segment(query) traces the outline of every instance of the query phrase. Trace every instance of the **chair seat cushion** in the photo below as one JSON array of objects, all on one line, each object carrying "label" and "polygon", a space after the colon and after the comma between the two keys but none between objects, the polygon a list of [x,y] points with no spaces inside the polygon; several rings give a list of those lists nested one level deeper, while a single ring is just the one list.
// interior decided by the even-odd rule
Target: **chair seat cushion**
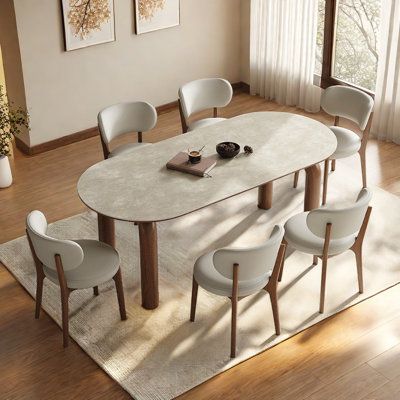
[{"label": "chair seat cushion", "polygon": [[331,126],[330,128],[336,136],[337,140],[337,148],[333,154],[329,159],[338,159],[347,157],[357,153],[360,148],[361,144],[361,139],[359,135],[352,131],[348,129],[336,126]]},{"label": "chair seat cushion", "polygon": [[[112,279],[119,269],[119,256],[116,250],[112,247],[102,242],[94,240],[75,240],[83,249],[84,257],[82,264],[71,270],[65,271],[65,277],[67,282],[67,286],[72,289],[79,289],[90,288],[106,282]],[[59,285],[57,271],[45,266],[44,267],[45,276],[55,283]]]},{"label": "chair seat cushion", "polygon": [[[285,223],[285,233],[284,237],[289,246],[305,253],[321,256],[323,251],[324,239],[313,234],[308,227],[306,221],[308,212],[303,212],[292,217]],[[349,249],[355,243],[355,235],[351,235],[341,239],[334,239],[330,241],[328,252],[329,255],[334,255],[339,254]]]},{"label": "chair seat cushion", "polygon": [[219,122],[226,120],[226,118],[205,118],[207,119],[203,119],[196,121],[195,121],[188,126],[188,130],[191,131],[195,130],[196,129],[202,128],[206,126],[212,125]]},{"label": "chair seat cushion", "polygon": [[[194,268],[194,278],[199,285],[206,290],[217,295],[226,296],[231,296],[232,292],[232,285],[233,281],[220,274],[215,268],[213,262],[213,258],[215,251],[202,255],[196,262]],[[269,280],[272,271],[267,271],[264,275],[257,279],[244,281],[239,281],[239,287],[238,296],[241,297],[247,296],[257,292],[266,286]]]},{"label": "chair seat cushion", "polygon": [[108,158],[110,158],[124,154],[126,154],[143,147],[151,145],[151,143],[129,143],[127,144],[121,145],[117,147],[109,154]]}]

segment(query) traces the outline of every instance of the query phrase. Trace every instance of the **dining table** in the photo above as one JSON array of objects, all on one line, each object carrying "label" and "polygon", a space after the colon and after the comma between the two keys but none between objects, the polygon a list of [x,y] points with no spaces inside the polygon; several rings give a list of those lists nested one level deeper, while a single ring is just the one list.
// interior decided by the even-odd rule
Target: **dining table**
[{"label": "dining table", "polygon": [[[181,134],[125,154],[102,161],[88,168],[80,177],[77,187],[79,197],[86,206],[97,213],[99,239],[115,248],[115,220],[135,222],[138,226],[139,236],[142,307],[149,310],[157,308],[159,304],[157,222],[172,220],[253,189],[258,188],[258,208],[266,210],[272,207],[273,181],[304,168],[306,177],[304,200],[304,211],[320,207],[321,171],[319,164],[333,154],[337,145],[336,137],[328,127],[314,119],[293,113],[265,111],[243,114],[187,133]],[[203,148],[203,156],[215,157],[216,165],[206,178],[167,169],[165,164],[179,152]],[[236,157],[229,159],[219,158],[216,153],[216,144],[227,141],[238,143],[242,150]],[[242,152],[245,145],[250,146],[253,151],[250,155]]]}]

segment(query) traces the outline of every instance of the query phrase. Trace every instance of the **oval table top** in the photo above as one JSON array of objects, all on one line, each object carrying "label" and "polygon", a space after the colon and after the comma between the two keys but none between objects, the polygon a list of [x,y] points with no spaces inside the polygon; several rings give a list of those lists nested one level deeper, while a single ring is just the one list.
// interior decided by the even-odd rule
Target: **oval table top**
[{"label": "oval table top", "polygon": [[[78,192],[81,199],[89,208],[105,216],[120,220],[140,222],[156,222],[176,218],[259,186],[327,159],[335,151],[337,144],[336,137],[328,127],[313,119],[291,113],[271,112],[256,112],[238,116],[188,133],[179,135],[139,149],[131,153],[99,162],[85,171],[80,178],[78,184]],[[230,141],[240,143],[241,153],[233,159],[225,160],[216,156],[217,164],[210,172],[211,178],[199,177],[167,169],[165,164],[179,152],[189,149],[200,149],[204,144],[203,156],[215,154],[216,143]],[[247,156],[242,153],[245,145],[252,146],[254,153]]]}]

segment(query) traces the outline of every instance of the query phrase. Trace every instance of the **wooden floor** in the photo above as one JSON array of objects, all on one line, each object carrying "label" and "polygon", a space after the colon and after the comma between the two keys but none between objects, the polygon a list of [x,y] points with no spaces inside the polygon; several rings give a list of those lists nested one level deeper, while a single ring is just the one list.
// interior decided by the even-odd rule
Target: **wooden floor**
[{"label": "wooden floor", "polygon": [[[398,285],[309,329],[195,388],[181,397],[181,399],[294,399],[348,399],[357,400],[400,399],[400,286]],[[123,399],[131,397],[111,379],[73,342],[68,349],[62,349],[60,328],[43,312],[40,320],[34,320],[34,302],[2,265],[0,271],[0,399],[109,399]],[[76,184],[81,172],[102,158],[99,138],[93,138],[33,157],[27,157],[16,151],[13,165],[15,182],[11,188],[0,191],[0,244],[24,234],[25,215],[32,209],[41,209],[51,222],[79,213],[85,210],[77,195]],[[370,140],[367,153],[369,185],[377,185],[400,196],[400,146]],[[301,112],[293,108],[280,106],[240,92],[222,115],[228,117],[247,112],[265,110]],[[157,141],[180,133],[179,113],[175,110],[159,116],[157,128],[145,135],[145,140]],[[361,177],[359,162],[357,156],[338,162],[336,173],[341,174],[341,162],[355,168],[353,172]],[[331,118],[321,113],[309,116],[331,124]]]}]

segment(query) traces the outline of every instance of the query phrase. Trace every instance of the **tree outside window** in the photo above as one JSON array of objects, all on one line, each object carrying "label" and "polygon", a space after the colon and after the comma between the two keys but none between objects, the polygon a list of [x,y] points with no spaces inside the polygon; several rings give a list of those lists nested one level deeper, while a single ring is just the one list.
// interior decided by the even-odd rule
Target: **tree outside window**
[{"label": "tree outside window", "polygon": [[[334,26],[334,33],[331,50],[332,58],[332,63],[330,71],[330,76],[352,85],[358,86],[373,92],[375,88],[378,62],[378,40],[380,21],[381,0],[319,0],[318,8],[319,14],[317,41],[316,66],[315,73],[319,75],[323,74],[324,35],[328,23]],[[332,15],[332,21],[327,21],[325,17],[327,1],[334,1],[335,11]]]}]

